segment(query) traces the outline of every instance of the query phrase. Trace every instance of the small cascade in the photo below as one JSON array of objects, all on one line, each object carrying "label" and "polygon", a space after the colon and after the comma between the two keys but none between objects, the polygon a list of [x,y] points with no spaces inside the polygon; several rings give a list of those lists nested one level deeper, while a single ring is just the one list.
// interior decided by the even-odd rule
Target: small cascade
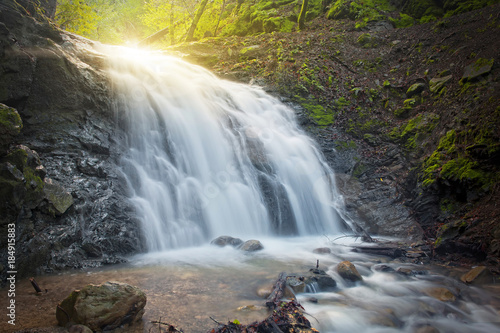
[{"label": "small cascade", "polygon": [[130,186],[131,198],[143,223],[143,228],[149,252],[202,244],[215,237],[224,234],[245,238],[262,236],[332,234],[339,233],[345,226],[338,214],[342,201],[336,191],[334,175],[311,139],[298,128],[293,110],[264,92],[260,88],[222,80],[202,68],[160,53],[148,53],[122,48],[113,48],[106,51],[109,55],[109,70],[116,95],[116,107],[117,121],[127,134],[123,141],[127,151],[120,164]]}]

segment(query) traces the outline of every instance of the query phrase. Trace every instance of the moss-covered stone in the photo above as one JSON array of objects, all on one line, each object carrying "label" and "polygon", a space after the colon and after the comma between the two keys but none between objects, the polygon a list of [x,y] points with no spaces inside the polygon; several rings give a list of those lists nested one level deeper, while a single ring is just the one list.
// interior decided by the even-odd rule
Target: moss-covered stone
[{"label": "moss-covered stone", "polygon": [[61,215],[66,212],[68,208],[72,206],[74,201],[72,196],[61,186],[50,179],[46,179],[43,189],[44,196],[50,204],[49,208],[49,212],[55,215]]},{"label": "moss-covered stone", "polygon": [[473,63],[468,66],[464,68],[464,73],[460,81],[462,84],[468,81],[473,81],[484,75],[488,74],[492,68],[494,63],[494,59],[486,59],[480,58]]},{"label": "moss-covered stone", "polygon": [[359,44],[364,48],[373,48],[377,46],[377,44],[376,39],[375,39],[368,33],[363,33],[358,37],[357,42]]},{"label": "moss-covered stone", "polygon": [[426,87],[427,86],[423,83],[416,83],[409,87],[406,93],[407,97],[410,98],[416,95],[419,95]]},{"label": "moss-covered stone", "polygon": [[23,126],[21,118],[16,109],[12,108],[0,103],[0,156],[6,152],[14,137],[19,134]]},{"label": "moss-covered stone", "polygon": [[429,81],[429,90],[433,93],[439,93],[443,88],[446,84],[446,83],[452,79],[452,75],[448,75],[448,76],[441,77],[437,77],[433,78]]},{"label": "moss-covered stone", "polygon": [[484,135],[476,135],[471,131],[464,131],[458,132],[454,130],[450,130],[441,138],[438,148],[423,162],[423,185],[426,186],[433,184],[437,181],[450,183],[451,182],[459,184],[467,189],[480,188],[486,189],[491,185],[499,181],[500,177],[499,173],[491,170],[482,168],[482,164],[471,155],[463,146],[467,146],[465,143],[471,140],[484,140]]},{"label": "moss-covered stone", "polygon": [[331,7],[327,14],[327,18],[330,19],[342,19],[349,18],[353,20],[356,18],[356,13],[351,7],[352,0],[337,0]]}]

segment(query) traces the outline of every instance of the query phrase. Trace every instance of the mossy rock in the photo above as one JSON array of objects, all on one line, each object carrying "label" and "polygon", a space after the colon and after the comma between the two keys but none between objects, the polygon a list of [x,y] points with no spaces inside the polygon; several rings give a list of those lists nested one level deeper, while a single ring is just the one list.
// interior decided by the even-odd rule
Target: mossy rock
[{"label": "mossy rock", "polygon": [[100,285],[89,284],[80,290],[75,290],[56,307],[56,317],[60,326],[66,326],[71,323],[82,324],[87,326],[94,331],[111,330],[115,329],[123,325],[135,322],[141,319],[143,314],[147,299],[145,293],[138,288],[124,283],[114,282],[107,282]]},{"label": "mossy rock", "polygon": [[356,17],[357,12],[353,11],[351,6],[352,0],[337,0],[332,6],[328,12],[327,14],[327,18],[336,20],[341,19],[349,18],[353,21]]},{"label": "mossy rock", "polygon": [[423,91],[425,90],[426,86],[424,83],[415,83],[407,90],[406,94],[408,98],[410,98],[416,95],[418,95]]},{"label": "mossy rock", "polygon": [[452,75],[448,75],[443,77],[438,77],[432,78],[429,82],[429,90],[433,93],[438,93],[443,89],[447,82],[451,80],[452,79]]},{"label": "mossy rock", "polygon": [[240,50],[239,55],[239,62],[243,61],[252,60],[257,58],[261,56],[265,53],[259,45],[251,45],[253,46],[246,47]]},{"label": "mossy rock", "polygon": [[21,118],[16,109],[12,108],[0,103],[0,156],[6,153],[15,136],[19,134],[23,126]]},{"label": "mossy rock", "polygon": [[472,81],[476,80],[480,77],[489,73],[492,68],[494,63],[494,59],[485,59],[481,58],[476,61],[468,66],[464,68],[464,73],[461,79],[461,83],[464,83],[468,81]]},{"label": "mossy rock", "polygon": [[363,33],[358,37],[357,42],[359,44],[364,48],[373,48],[377,46],[377,44],[376,39],[371,36],[371,35],[367,33]]},{"label": "mossy rock", "polygon": [[62,215],[73,205],[74,201],[72,196],[61,186],[50,179],[46,178],[45,183],[43,189],[44,197],[50,204],[49,208],[49,212],[53,215]]}]

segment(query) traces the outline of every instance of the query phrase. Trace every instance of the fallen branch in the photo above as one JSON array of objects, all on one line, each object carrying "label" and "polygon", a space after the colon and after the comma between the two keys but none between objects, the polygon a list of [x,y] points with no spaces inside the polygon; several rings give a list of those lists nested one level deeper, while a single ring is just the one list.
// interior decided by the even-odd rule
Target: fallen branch
[{"label": "fallen branch", "polygon": [[[29,279],[33,287],[37,293],[41,293],[42,291],[38,284],[37,283],[32,276],[30,279]],[[47,290],[46,291],[47,293]]]},{"label": "fallen branch", "polygon": [[266,306],[270,309],[272,310],[278,307],[281,303],[281,299],[283,298],[284,292],[286,285],[286,281],[287,275],[284,271],[279,275],[278,279],[274,285],[273,289],[269,297],[267,298],[266,302]]},{"label": "fallen branch", "polygon": [[172,332],[185,333],[181,330],[179,330],[172,325],[168,323],[164,322],[161,321],[161,317],[160,320],[156,321],[151,321],[152,324],[158,324],[158,329],[160,333],[161,331],[161,325],[163,325],[167,326],[167,332]]}]

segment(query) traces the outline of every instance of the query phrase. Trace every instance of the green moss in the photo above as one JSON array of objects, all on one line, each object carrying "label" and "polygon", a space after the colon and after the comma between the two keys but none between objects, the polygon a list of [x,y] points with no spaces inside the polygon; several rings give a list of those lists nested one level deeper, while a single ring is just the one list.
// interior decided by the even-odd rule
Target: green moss
[{"label": "green moss", "polygon": [[20,170],[22,172],[27,164],[27,161],[28,155],[26,151],[22,149],[17,149],[10,151],[8,155],[6,156],[4,160],[16,166],[16,168]]},{"label": "green moss", "polygon": [[338,107],[342,107],[350,105],[350,101],[343,97],[341,97],[336,100],[335,100],[334,104]]},{"label": "green moss", "polygon": [[4,128],[8,128],[8,129],[12,128],[12,131],[16,132],[17,135],[22,128],[22,121],[19,115],[16,110],[5,105],[0,103],[0,126]]},{"label": "green moss", "polygon": [[310,118],[314,120],[318,126],[325,127],[331,125],[334,121],[334,116],[333,111],[327,109],[321,105],[316,102],[309,99],[303,98],[299,96],[295,96],[294,100],[302,106],[307,112]]},{"label": "green moss", "polygon": [[399,127],[393,128],[388,134],[389,139],[400,142],[404,145],[407,150],[413,150],[419,147],[426,137],[433,131],[437,124],[440,118],[434,114],[427,114],[423,115],[419,115],[409,120],[404,124]]},{"label": "green moss", "polygon": [[361,163],[357,163],[352,173],[353,176],[357,178],[361,176],[363,174],[368,170],[368,168],[365,164]]},{"label": "green moss", "polygon": [[336,141],[335,144],[336,149],[341,150],[341,151],[357,149],[357,145],[355,141],[351,140],[349,141]]},{"label": "green moss", "polygon": [[480,9],[486,6],[492,5],[499,2],[496,0],[448,0],[444,2],[444,9],[446,12],[445,17],[447,17],[458,14],[468,12],[474,10]]},{"label": "green moss", "polygon": [[409,114],[412,109],[411,106],[404,106],[404,107],[394,110],[394,115],[399,118],[404,118],[408,117]]},{"label": "green moss", "polygon": [[368,33],[363,33],[358,37],[357,42],[359,44],[364,48],[373,48],[378,46],[376,40]]},{"label": "green moss", "polygon": [[473,157],[469,151],[469,149],[462,148],[473,142],[472,148],[476,145],[490,147],[494,150],[497,149],[497,143],[492,135],[483,129],[478,131],[469,130],[458,133],[454,130],[450,130],[442,137],[436,150],[424,161],[423,166],[422,185],[427,186],[433,184],[437,181],[445,180],[460,183],[469,188],[481,188],[485,189],[499,181],[500,177],[499,173],[488,169],[483,169],[482,164]]}]

